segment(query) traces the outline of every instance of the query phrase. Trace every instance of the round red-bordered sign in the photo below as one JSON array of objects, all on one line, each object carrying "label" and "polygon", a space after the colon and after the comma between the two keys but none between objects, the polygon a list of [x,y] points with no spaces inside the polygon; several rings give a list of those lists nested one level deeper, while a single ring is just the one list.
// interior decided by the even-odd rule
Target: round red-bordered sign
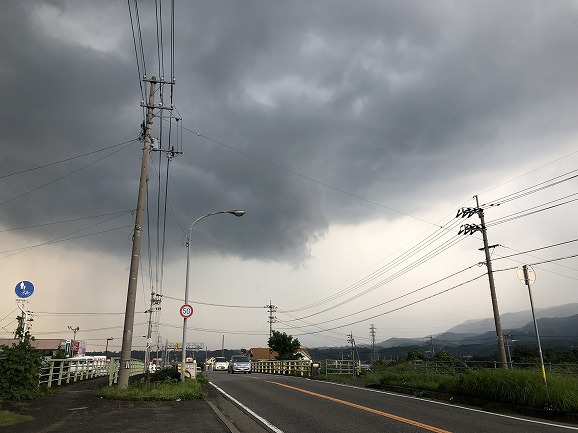
[{"label": "round red-bordered sign", "polygon": [[188,318],[192,316],[193,314],[193,308],[192,306],[188,304],[185,304],[180,307],[180,315],[184,318]]}]

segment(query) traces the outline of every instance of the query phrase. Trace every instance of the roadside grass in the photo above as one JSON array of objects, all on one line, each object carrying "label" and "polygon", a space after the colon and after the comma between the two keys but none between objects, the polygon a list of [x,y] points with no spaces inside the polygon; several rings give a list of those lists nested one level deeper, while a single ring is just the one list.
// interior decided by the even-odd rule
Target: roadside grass
[{"label": "roadside grass", "polygon": [[555,415],[578,415],[578,377],[572,375],[554,374],[547,374],[548,393],[546,391],[542,377],[539,371],[494,369],[490,370],[475,370],[463,372],[455,372],[451,374],[431,373],[423,373],[415,371],[411,362],[407,362],[388,366],[382,366],[374,371],[366,372],[362,377],[354,379],[350,376],[337,376],[327,379],[344,383],[349,383],[376,388],[391,388],[410,389],[416,391],[426,391],[446,394],[522,408],[526,408],[545,412]]},{"label": "roadside grass", "polygon": [[110,399],[121,400],[150,401],[166,401],[204,399],[206,395],[202,388],[208,381],[206,376],[201,373],[197,375],[197,380],[186,380],[182,382],[171,378],[167,378],[161,381],[147,381],[143,379],[130,384],[127,389],[121,389],[115,386],[109,386],[96,389],[93,393],[97,396]]},{"label": "roadside grass", "polygon": [[28,421],[33,419],[33,417],[28,415],[22,415],[6,410],[0,410],[0,426],[8,426],[23,422]]},{"label": "roadside grass", "polygon": [[448,392],[458,395],[477,398],[529,408],[542,409],[558,414],[578,414],[578,378],[568,375],[553,374],[547,375],[547,393],[540,373],[535,371],[519,370],[498,370],[473,371],[461,374],[448,385]]}]

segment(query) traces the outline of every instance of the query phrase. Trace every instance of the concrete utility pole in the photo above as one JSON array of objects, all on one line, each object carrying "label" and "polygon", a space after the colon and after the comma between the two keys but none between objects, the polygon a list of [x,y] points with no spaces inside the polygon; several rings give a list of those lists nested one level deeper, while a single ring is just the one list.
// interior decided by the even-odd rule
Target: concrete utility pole
[{"label": "concrete utility pole", "polygon": [[[157,294],[151,292],[150,306],[148,311],[144,312],[149,314],[148,322],[147,335],[146,337],[147,339],[145,357],[145,366],[144,370],[145,374],[149,369],[150,365],[151,342],[152,334],[152,313],[161,308],[157,307],[161,302],[161,295]],[[158,350],[158,340],[157,342],[157,352]]]},{"label": "concrete utility pole", "polygon": [[[273,323],[276,321],[276,316],[273,314],[277,311],[277,307],[273,305],[271,300],[270,299],[270,303],[263,308],[267,308],[269,313],[268,320],[270,330],[269,334],[269,338],[271,338],[273,329],[272,328]],[[269,349],[269,360],[273,359],[272,358],[272,349]]]},{"label": "concrete utility pole", "polygon": [[465,217],[469,217],[476,213],[480,218],[481,226],[465,224],[460,230],[459,234],[472,234],[477,231],[481,231],[483,238],[485,257],[485,262],[487,269],[495,324],[499,354],[502,368],[508,368],[502,328],[494,282],[491,258],[488,244],[487,233],[485,222],[483,209],[479,207],[478,197],[476,194],[476,208],[463,208],[459,211],[457,216]]},{"label": "concrete utility pole", "polygon": [[355,360],[356,346],[354,338],[352,332],[348,335],[348,339],[347,342],[352,344],[351,345],[351,357],[352,363],[353,377],[355,380],[356,374],[356,362]]},{"label": "concrete utility pole", "polygon": [[126,306],[118,381],[118,387],[125,390],[128,386],[130,371],[130,363],[132,346],[134,318],[137,288],[138,272],[140,260],[141,238],[141,233],[143,222],[146,197],[146,185],[148,174],[148,162],[151,145],[151,133],[153,117],[155,87],[157,82],[155,76],[151,76],[150,85],[149,98],[147,109],[146,122],[144,126],[144,142],[138,195],[132,251],[129,276]]},{"label": "concrete utility pole", "polygon": [[277,307],[273,305],[272,304],[271,299],[269,304],[264,307],[267,308],[269,313],[268,320],[270,331],[269,336],[271,339],[272,333],[272,324],[275,323],[276,319],[277,319],[275,315],[273,314],[277,311]]}]

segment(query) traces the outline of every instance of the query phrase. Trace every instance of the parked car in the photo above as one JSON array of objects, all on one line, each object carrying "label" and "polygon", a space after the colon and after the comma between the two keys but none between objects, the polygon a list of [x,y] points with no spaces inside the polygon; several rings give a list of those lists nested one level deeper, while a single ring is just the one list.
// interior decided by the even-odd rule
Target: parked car
[{"label": "parked car", "polygon": [[251,373],[251,364],[250,360],[247,356],[239,355],[233,355],[229,363],[228,368],[228,372],[232,374],[237,373]]},{"label": "parked car", "polygon": [[216,357],[213,369],[217,371],[221,370],[222,371],[228,370],[229,364],[229,362],[223,357]]}]

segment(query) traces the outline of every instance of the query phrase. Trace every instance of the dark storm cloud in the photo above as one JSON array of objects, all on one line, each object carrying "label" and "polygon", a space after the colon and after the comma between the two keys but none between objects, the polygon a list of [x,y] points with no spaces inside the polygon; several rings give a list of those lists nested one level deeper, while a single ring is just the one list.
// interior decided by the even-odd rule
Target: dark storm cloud
[{"label": "dark storm cloud", "polygon": [[[353,223],[381,216],[394,219],[398,214],[342,193],[338,189],[410,214],[436,199],[428,191],[452,189],[451,182],[464,174],[464,157],[471,173],[503,166],[520,151],[520,144],[535,138],[575,132],[576,93],[575,70],[577,55],[578,11],[573,3],[527,2],[393,2],[297,1],[280,3],[201,1],[177,3],[175,103],[186,127],[245,153],[241,153],[186,131],[183,135],[184,152],[171,163],[167,246],[177,252],[188,223],[206,212],[243,207],[248,213],[242,220],[208,221],[198,240],[204,248],[251,258],[299,263],[308,256],[310,244],[326,232],[331,222]],[[137,137],[142,113],[127,7],[112,3],[101,6],[126,15],[119,48],[106,52],[56,38],[31,19],[41,2],[11,2],[3,6],[1,47],[5,57],[0,69],[4,124],[0,173],[8,173],[62,159]],[[27,223],[93,215],[135,207],[141,145],[137,144],[57,183],[1,207],[2,224],[12,227]],[[0,203],[92,161],[101,155],[4,180]],[[149,76],[155,71],[154,8],[141,2]],[[130,230],[119,235],[99,237],[89,241],[105,251],[125,250]],[[63,15],[79,7],[75,2],[55,3]],[[159,184],[151,167],[151,190]],[[101,28],[104,33],[116,24],[104,21]],[[47,240],[57,233],[44,231],[38,234]],[[160,119],[156,118],[154,136],[159,136]],[[546,149],[531,149],[536,156]],[[129,216],[121,224],[132,224]]]}]

